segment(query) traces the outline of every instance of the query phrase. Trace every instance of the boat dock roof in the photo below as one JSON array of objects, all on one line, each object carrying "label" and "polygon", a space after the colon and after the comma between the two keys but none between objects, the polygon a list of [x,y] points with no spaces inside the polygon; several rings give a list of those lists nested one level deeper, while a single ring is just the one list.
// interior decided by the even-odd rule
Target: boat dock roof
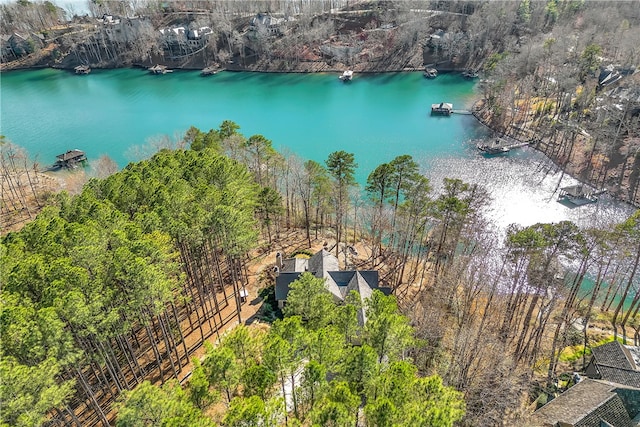
[{"label": "boat dock roof", "polygon": [[570,196],[575,197],[580,197],[584,196],[586,192],[584,191],[585,189],[583,185],[582,184],[579,184],[570,186],[563,187],[562,186],[561,191]]},{"label": "boat dock roof", "polygon": [[77,149],[72,149],[74,150],[70,150],[65,153],[56,156],[56,158],[60,160],[61,161],[65,162],[86,157],[86,153],[82,151]]},{"label": "boat dock roof", "polygon": [[453,105],[452,103],[448,103],[443,102],[436,104],[432,104],[432,110],[453,110]]}]

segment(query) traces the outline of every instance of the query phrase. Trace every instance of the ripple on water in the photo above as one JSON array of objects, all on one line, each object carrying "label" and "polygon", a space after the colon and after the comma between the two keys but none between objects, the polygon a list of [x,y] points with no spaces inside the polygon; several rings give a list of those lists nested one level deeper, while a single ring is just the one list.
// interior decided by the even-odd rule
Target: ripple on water
[{"label": "ripple on water", "polygon": [[557,202],[558,188],[578,183],[575,179],[559,171],[552,162],[540,153],[532,149],[521,149],[506,156],[486,158],[480,155],[469,158],[442,158],[426,162],[426,174],[430,179],[436,192],[441,191],[443,178],[457,178],[469,183],[479,184],[486,188],[491,196],[488,216],[497,230],[503,233],[510,224],[528,226],[538,223],[555,223],[565,220],[569,220],[582,227],[603,226],[618,222],[630,215],[634,209],[630,206],[615,201],[606,195],[602,195],[597,203],[571,208]]}]

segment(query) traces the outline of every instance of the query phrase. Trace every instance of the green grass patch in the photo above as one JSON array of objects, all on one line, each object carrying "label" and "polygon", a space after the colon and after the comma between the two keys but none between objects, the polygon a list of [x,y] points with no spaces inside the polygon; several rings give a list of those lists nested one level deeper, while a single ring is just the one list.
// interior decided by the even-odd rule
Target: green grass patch
[{"label": "green grass patch", "polygon": [[[587,348],[583,345],[568,346],[563,349],[558,359],[562,362],[573,362],[581,358],[586,354],[586,356],[590,356],[591,352],[590,348],[597,347],[602,345],[613,341],[613,336],[608,337],[594,342],[591,342],[589,347]],[[624,344],[622,337],[618,337],[618,341],[623,344]]]},{"label": "green grass patch", "polygon": [[573,362],[581,358],[586,354],[587,356],[591,354],[591,350],[583,345],[577,345],[573,346],[569,346],[564,348],[559,357],[560,362]]}]

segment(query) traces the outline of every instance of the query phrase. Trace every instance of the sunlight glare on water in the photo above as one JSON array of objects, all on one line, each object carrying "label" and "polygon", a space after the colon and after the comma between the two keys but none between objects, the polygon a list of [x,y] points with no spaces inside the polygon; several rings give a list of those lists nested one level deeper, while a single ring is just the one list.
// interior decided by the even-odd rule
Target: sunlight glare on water
[{"label": "sunlight glare on water", "polygon": [[633,207],[615,201],[606,195],[600,195],[597,203],[571,208],[557,201],[559,187],[577,184],[578,181],[558,170],[553,163],[540,153],[530,148],[512,150],[507,156],[499,156],[486,158],[479,154],[470,159],[444,158],[427,161],[426,173],[436,190],[441,189],[443,178],[457,178],[469,183],[476,183],[486,188],[491,195],[489,216],[496,229],[504,231],[510,223],[528,227],[537,223],[555,223],[565,220],[569,220],[582,227],[610,225],[624,219],[634,211]]}]

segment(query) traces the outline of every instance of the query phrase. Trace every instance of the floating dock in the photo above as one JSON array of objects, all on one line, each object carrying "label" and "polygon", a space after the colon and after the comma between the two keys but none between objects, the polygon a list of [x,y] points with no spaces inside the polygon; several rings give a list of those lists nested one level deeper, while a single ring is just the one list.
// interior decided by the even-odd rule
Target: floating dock
[{"label": "floating dock", "polygon": [[434,68],[426,68],[424,74],[423,74],[425,78],[429,78],[432,79],[438,76],[438,71]]},{"label": "floating dock", "polygon": [[486,154],[491,155],[504,154],[510,152],[510,147],[504,143],[500,139],[496,139],[489,143],[479,144],[478,143],[477,147],[480,151]]},{"label": "floating dock", "polygon": [[511,140],[505,139],[509,137],[498,137],[487,143],[481,143],[477,145],[478,149],[485,154],[489,155],[504,154],[508,153],[510,150],[530,145],[530,143],[526,142],[522,142],[515,140]]},{"label": "floating dock", "polygon": [[480,76],[478,72],[474,70],[468,69],[469,70],[465,70],[462,74],[463,77],[467,79],[474,79]]},{"label": "floating dock", "polygon": [[203,76],[214,75],[218,72],[218,67],[214,66],[210,66],[205,68],[201,71],[201,75]]}]

